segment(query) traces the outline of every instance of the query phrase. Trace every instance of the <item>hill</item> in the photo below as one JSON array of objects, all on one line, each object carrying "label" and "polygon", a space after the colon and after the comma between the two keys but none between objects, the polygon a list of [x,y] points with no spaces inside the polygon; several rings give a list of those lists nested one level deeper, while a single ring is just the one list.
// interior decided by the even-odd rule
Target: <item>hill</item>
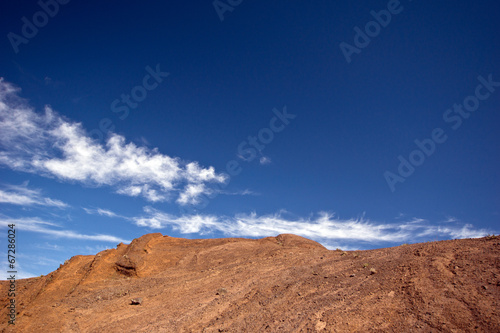
[{"label": "hill", "polygon": [[7,325],[8,282],[0,282],[0,332],[366,332],[370,331],[391,332],[466,332],[471,331],[500,332],[500,237],[432,242],[365,251],[328,250],[316,242],[294,235],[282,235],[255,240],[235,238],[190,240],[165,236],[157,233],[142,236],[128,245],[119,244],[116,249],[105,250],[94,256],[74,256],[55,271],[45,276],[17,281],[17,325]]}]

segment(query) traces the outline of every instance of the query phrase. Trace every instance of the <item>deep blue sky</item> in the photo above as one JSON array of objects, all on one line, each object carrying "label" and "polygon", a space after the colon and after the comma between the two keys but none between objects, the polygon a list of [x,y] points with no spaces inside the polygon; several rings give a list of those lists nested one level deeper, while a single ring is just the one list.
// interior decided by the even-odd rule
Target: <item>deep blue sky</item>
[{"label": "deep blue sky", "polygon": [[[442,119],[444,114],[476,92],[480,77],[500,83],[500,3],[493,1],[424,2],[420,1],[315,1],[245,1],[223,14],[222,22],[211,1],[151,3],[134,2],[68,1],[30,38],[13,48],[13,33],[22,38],[23,19],[44,19],[37,1],[3,1],[0,8],[0,74],[3,78],[0,143],[0,220],[6,243],[6,223],[17,223],[18,265],[23,276],[46,274],[74,254],[91,254],[155,230],[176,237],[263,237],[288,231],[310,237],[332,248],[365,249],[418,241],[478,236],[499,231],[500,184],[498,148],[500,141],[500,86],[478,88],[484,98],[456,130],[452,128],[456,121]],[[414,141],[430,139],[435,128],[441,128],[447,137],[403,183],[397,182],[392,191],[383,174],[387,171],[397,174],[400,154],[406,160],[417,147]],[[355,26],[364,31],[366,24],[375,19],[370,13],[389,8],[397,12],[348,63],[340,47],[342,42],[354,46]],[[250,136],[269,134],[270,120],[284,110],[294,116],[250,162],[239,157],[238,146]],[[121,95],[140,91],[144,77],[157,68],[166,74],[157,85],[153,78],[146,81],[154,87],[123,120],[124,112],[113,112],[112,102],[122,108]],[[162,186],[165,174],[141,164],[145,159],[176,158],[179,167],[170,188]],[[107,140],[119,135],[124,141],[115,147],[121,159],[108,165],[111,154]],[[242,169],[238,175],[224,178],[227,161],[236,160]],[[91,145],[94,153],[88,160],[79,159],[82,141]],[[104,118],[114,130],[98,139],[99,124]],[[70,141],[60,124],[78,128]],[[48,104],[54,113],[50,121],[43,108]],[[196,165],[196,170],[186,177],[187,164]],[[199,191],[211,197],[200,205]],[[29,124],[27,132],[20,131],[21,124]],[[131,172],[130,161],[140,161]],[[193,196],[181,199],[191,188]],[[171,172],[165,164],[160,171]]]}]

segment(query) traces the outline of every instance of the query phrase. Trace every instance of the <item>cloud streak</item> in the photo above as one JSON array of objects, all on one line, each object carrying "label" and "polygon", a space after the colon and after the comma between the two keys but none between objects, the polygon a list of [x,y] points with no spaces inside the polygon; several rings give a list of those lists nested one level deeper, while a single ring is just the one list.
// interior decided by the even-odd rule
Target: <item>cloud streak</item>
[{"label": "cloud streak", "polygon": [[354,219],[341,219],[330,213],[322,212],[313,217],[305,218],[287,218],[285,210],[271,215],[239,214],[231,217],[195,214],[178,216],[166,213],[151,207],[144,207],[145,215],[133,219],[138,226],[154,229],[161,229],[169,227],[183,234],[195,233],[208,234],[215,232],[220,232],[227,236],[236,237],[260,237],[273,236],[283,233],[291,233],[315,240],[332,247],[334,243],[353,244],[372,244],[426,241],[434,237],[447,238],[472,238],[481,237],[491,232],[483,229],[475,229],[472,225],[456,223],[452,224],[448,222],[445,226],[431,225],[426,220],[414,218],[410,220],[396,223],[379,223],[371,221],[362,217]]},{"label": "cloud streak", "polygon": [[1,217],[0,215],[0,227],[6,227],[10,224],[15,224],[17,230],[39,233],[49,235],[57,238],[61,238],[96,241],[120,243],[120,242],[129,243],[130,241],[122,239],[118,237],[110,235],[102,234],[91,235],[83,234],[71,230],[55,229],[60,227],[58,224],[40,219],[41,218],[17,218]]},{"label": "cloud streak", "polygon": [[212,192],[209,184],[224,183],[227,179],[227,175],[216,173],[213,167],[203,168],[196,162],[186,162],[176,157],[171,157],[161,153],[156,149],[138,146],[125,140],[123,136],[111,133],[105,144],[101,144],[90,137],[80,124],[66,119],[46,106],[43,114],[36,113],[25,101],[18,97],[19,89],[0,78],[0,159],[0,163],[14,170],[38,174],[47,177],[53,177],[63,181],[74,182],[95,186],[112,186],[117,193],[130,196],[140,196],[151,202],[168,201],[177,196],[176,202],[181,205],[198,204],[200,195]]},{"label": "cloud streak", "polygon": [[118,218],[129,219],[116,213],[110,210],[99,208],[94,208],[96,209],[90,208],[83,208],[83,209],[87,214],[92,215],[97,215],[104,216],[112,218]]},{"label": "cloud streak", "polygon": [[15,205],[28,206],[36,205],[48,207],[54,207],[62,209],[70,206],[60,200],[42,197],[41,190],[37,189],[29,189],[27,181],[21,185],[4,185],[4,189],[0,189],[0,203],[11,204]]}]

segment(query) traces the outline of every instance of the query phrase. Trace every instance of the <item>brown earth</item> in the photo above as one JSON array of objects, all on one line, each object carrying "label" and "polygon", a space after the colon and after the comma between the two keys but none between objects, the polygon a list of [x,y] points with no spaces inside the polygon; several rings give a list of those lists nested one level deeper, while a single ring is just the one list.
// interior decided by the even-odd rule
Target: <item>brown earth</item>
[{"label": "brown earth", "polygon": [[283,235],[256,240],[234,238],[193,240],[168,237],[157,233],[137,238],[129,245],[119,244],[116,249],[106,250],[94,256],[76,256],[47,276],[17,281],[17,317],[15,327],[7,324],[7,281],[0,283],[0,332],[371,332],[500,332],[500,237],[433,242],[366,251],[345,252],[338,250],[329,251],[316,242],[295,235]]}]

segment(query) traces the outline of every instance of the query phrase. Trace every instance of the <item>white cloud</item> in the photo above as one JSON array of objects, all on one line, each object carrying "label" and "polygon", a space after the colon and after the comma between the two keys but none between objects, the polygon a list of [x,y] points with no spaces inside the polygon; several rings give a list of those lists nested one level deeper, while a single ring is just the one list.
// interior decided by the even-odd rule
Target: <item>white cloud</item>
[{"label": "white cloud", "polygon": [[124,137],[113,133],[109,137],[104,145],[90,138],[80,123],[71,122],[59,115],[46,105],[44,114],[38,114],[21,99],[17,95],[18,89],[0,78],[0,149],[0,162],[14,170],[28,172],[67,181],[74,181],[95,186],[113,186],[117,193],[132,196],[141,196],[152,202],[169,200],[173,194],[178,194],[177,203],[184,205],[197,202],[199,195],[212,192],[208,183],[224,183],[228,177],[216,173],[213,167],[203,168],[195,162],[185,162],[176,157],[171,157],[161,153],[156,149],[138,146],[131,142],[126,142]]},{"label": "white cloud", "polygon": [[18,230],[46,234],[58,238],[62,238],[97,241],[120,243],[118,242],[129,243],[129,241],[110,235],[101,234],[91,235],[83,234],[70,230],[54,229],[60,227],[58,224],[42,220],[39,218],[12,218],[0,216],[0,227],[6,227],[10,224],[14,224],[17,231]]},{"label": "white cloud", "polygon": [[248,189],[244,189],[246,190],[230,192],[231,191],[225,191],[221,190],[216,192],[216,193],[226,195],[239,195],[243,196],[247,195],[256,196],[260,195],[259,193],[252,191]]},{"label": "white cloud", "polygon": [[61,208],[65,208],[69,206],[65,203],[59,200],[55,199],[48,198],[44,198],[44,202],[46,206],[51,206]]},{"label": "white cloud", "polygon": [[127,219],[127,218],[114,212],[110,210],[99,208],[83,208],[86,213],[90,215],[97,215],[104,216],[112,218],[123,218]]},{"label": "white cloud", "polygon": [[262,165],[266,165],[271,163],[271,159],[268,157],[263,156],[259,159],[259,163]]},{"label": "white cloud", "polygon": [[117,217],[119,216],[115,213],[109,210],[105,210],[105,209],[98,208],[97,211],[99,215],[101,215],[111,217]]},{"label": "white cloud", "polygon": [[330,213],[321,212],[314,217],[289,219],[285,217],[285,211],[274,214],[260,216],[255,213],[234,215],[233,217],[195,214],[177,216],[160,211],[151,207],[145,207],[145,216],[133,218],[137,225],[154,229],[170,227],[182,233],[198,233],[205,234],[213,232],[221,232],[227,236],[238,237],[260,237],[273,236],[283,233],[291,233],[318,241],[330,247],[337,247],[340,241],[344,244],[356,242],[360,243],[379,243],[386,242],[395,243],[425,241],[427,237],[460,238],[472,238],[484,236],[490,232],[483,229],[476,229],[470,225],[439,226],[431,225],[425,220],[415,218],[405,222],[400,222],[391,224],[374,222],[362,217],[354,219],[341,219]]},{"label": "white cloud", "polygon": [[108,249],[113,248],[113,246],[105,245],[101,243],[92,246],[84,245],[88,243],[83,243],[80,245],[76,244],[73,246],[53,244],[46,242],[42,244],[36,243],[32,245],[36,248],[43,250],[48,250],[57,252],[72,253],[81,254],[79,255],[95,254],[104,250]]},{"label": "white cloud", "polygon": [[37,189],[29,189],[27,181],[21,185],[3,185],[4,190],[0,189],[0,203],[4,203],[25,206],[37,205],[51,207],[62,208],[60,209],[69,207],[68,204],[56,199],[46,198],[41,196],[41,190]]},{"label": "white cloud", "polygon": [[53,244],[46,242],[43,244],[35,244],[34,246],[39,249],[46,250],[62,251],[64,248],[61,246],[57,244]]},{"label": "white cloud", "polygon": [[404,218],[406,215],[402,213],[399,213],[398,216],[395,217],[396,220]]},{"label": "white cloud", "polygon": [[207,190],[204,185],[205,184],[189,184],[181,194],[177,200],[178,203],[182,205],[186,205],[188,204],[195,205],[199,203],[199,198],[201,194],[205,193],[210,194],[211,192],[207,191]]},{"label": "white cloud", "polygon": [[451,216],[447,216],[446,220],[442,222],[447,223],[452,223],[459,222],[459,220]]}]

